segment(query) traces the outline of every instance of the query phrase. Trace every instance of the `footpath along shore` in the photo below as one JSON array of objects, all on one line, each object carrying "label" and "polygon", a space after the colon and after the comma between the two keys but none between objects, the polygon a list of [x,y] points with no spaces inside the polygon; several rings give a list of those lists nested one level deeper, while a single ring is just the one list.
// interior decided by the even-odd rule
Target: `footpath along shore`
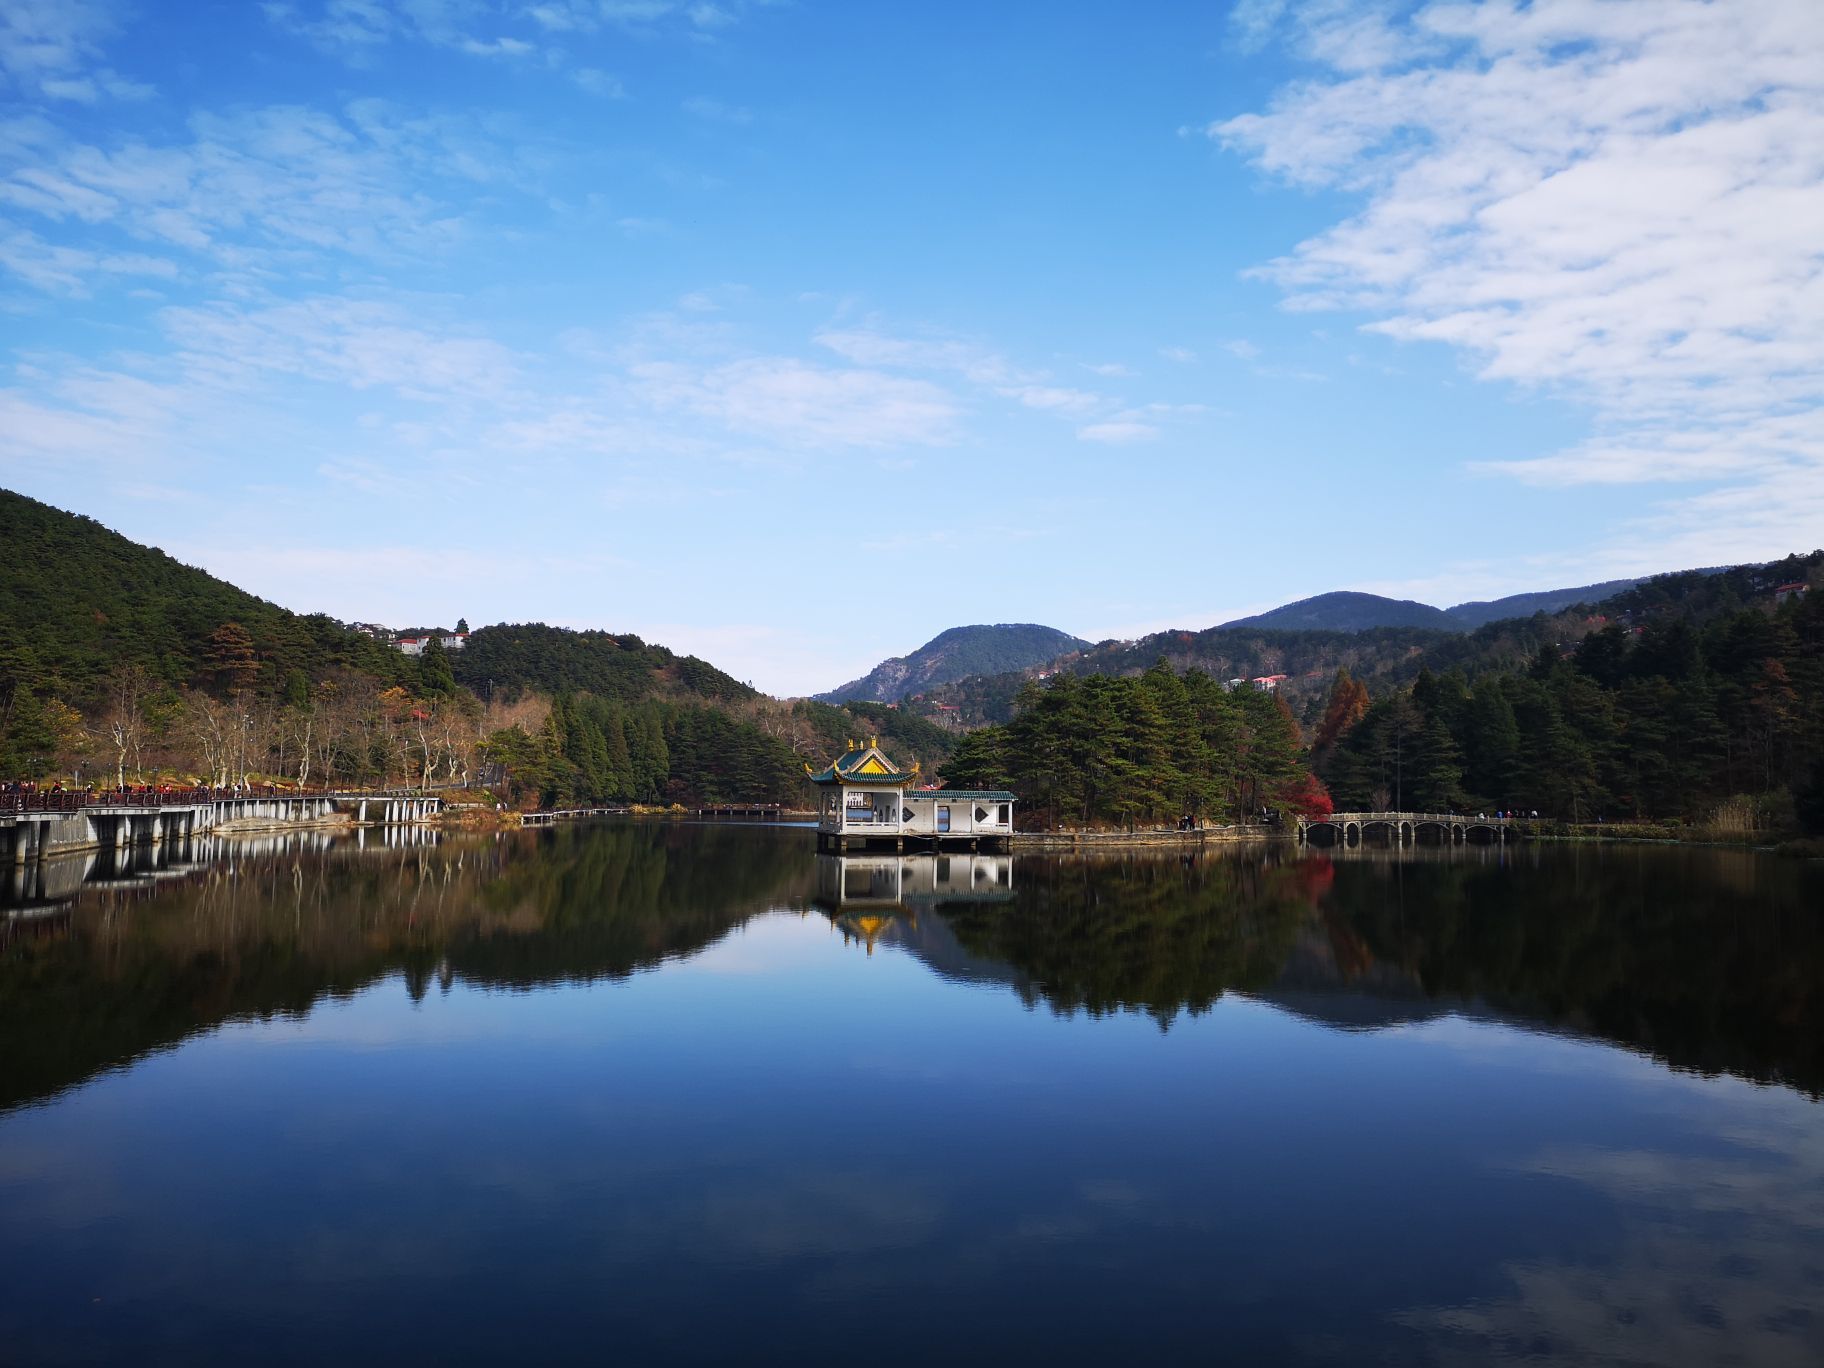
[{"label": "footpath along shore", "polygon": [[1070,830],[1015,832],[1010,839],[1010,848],[1015,851],[1090,851],[1135,848],[1167,848],[1194,849],[1218,845],[1258,845],[1292,841],[1295,835],[1290,828],[1256,825],[1215,826],[1192,829],[1163,828],[1122,831]]}]

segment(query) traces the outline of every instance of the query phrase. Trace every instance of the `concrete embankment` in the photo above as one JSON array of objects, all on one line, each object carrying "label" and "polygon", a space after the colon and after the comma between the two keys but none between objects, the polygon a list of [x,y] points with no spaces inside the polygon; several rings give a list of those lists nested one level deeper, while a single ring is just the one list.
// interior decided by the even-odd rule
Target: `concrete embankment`
[{"label": "concrete embankment", "polygon": [[1211,827],[1188,831],[1173,828],[1127,831],[1074,831],[1018,832],[1010,838],[1013,851],[1092,851],[1137,848],[1180,849],[1192,850],[1212,846],[1262,845],[1291,839],[1291,833],[1285,829],[1259,826],[1234,826],[1230,827]]}]

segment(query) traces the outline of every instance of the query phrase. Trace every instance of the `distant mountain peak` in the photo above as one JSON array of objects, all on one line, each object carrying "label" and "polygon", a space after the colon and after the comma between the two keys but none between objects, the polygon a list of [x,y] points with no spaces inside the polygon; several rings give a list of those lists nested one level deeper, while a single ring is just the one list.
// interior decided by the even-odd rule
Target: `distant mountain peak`
[{"label": "distant mountain peak", "polygon": [[883,661],[867,675],[816,697],[821,701],[835,703],[847,701],[897,702],[928,688],[976,675],[1004,674],[1028,669],[1089,646],[1088,642],[1054,628],[1038,624],[977,624],[948,628],[911,653]]},{"label": "distant mountain peak", "polygon": [[1470,631],[1489,622],[1524,617],[1540,612],[1555,613],[1581,602],[1594,603],[1637,586],[1641,579],[1623,579],[1588,585],[1516,594],[1493,600],[1466,602],[1444,609],[1413,600],[1403,600],[1357,591],[1337,591],[1313,596],[1262,613],[1221,624],[1222,628],[1250,628],[1355,632],[1387,627],[1420,628],[1456,632]]},{"label": "distant mountain peak", "polygon": [[1354,591],[1335,591],[1300,600],[1269,611],[1222,624],[1224,628],[1264,628],[1293,631],[1360,631],[1380,627],[1414,627],[1448,631],[1461,631],[1464,627],[1443,610],[1428,604]]}]

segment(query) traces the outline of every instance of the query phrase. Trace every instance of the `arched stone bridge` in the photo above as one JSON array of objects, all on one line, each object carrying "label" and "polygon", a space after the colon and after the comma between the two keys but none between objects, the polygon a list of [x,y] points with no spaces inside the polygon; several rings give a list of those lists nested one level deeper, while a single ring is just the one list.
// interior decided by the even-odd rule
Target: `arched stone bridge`
[{"label": "arched stone bridge", "polygon": [[1422,830],[1434,833],[1441,843],[1452,844],[1475,839],[1491,843],[1511,840],[1529,828],[1528,822],[1518,818],[1427,812],[1335,812],[1326,817],[1300,817],[1297,822],[1297,840],[1309,844],[1312,832],[1320,828],[1329,829],[1331,845],[1359,844],[1368,830],[1379,828],[1387,831],[1393,843],[1402,845],[1416,843]]}]

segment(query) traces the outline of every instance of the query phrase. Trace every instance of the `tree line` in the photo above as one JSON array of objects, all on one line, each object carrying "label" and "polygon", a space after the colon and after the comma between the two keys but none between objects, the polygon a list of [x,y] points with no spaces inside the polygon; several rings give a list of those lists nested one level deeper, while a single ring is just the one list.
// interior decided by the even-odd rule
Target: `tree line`
[{"label": "tree line", "polygon": [[[936,765],[953,741],[941,728],[886,707],[784,704],[749,691],[709,699],[687,689],[693,661],[630,639],[592,642],[594,657],[618,656],[638,666],[609,665],[594,676],[607,692],[491,688],[486,699],[457,683],[451,659],[434,638],[416,660],[393,654],[401,666],[382,677],[336,666],[316,676],[267,655],[244,625],[228,621],[206,636],[189,679],[173,685],[136,660],[119,663],[75,704],[63,701],[62,682],[23,648],[0,648],[0,776],[124,786],[180,777],[222,786],[270,781],[333,787],[488,785],[522,806],[793,801],[801,796],[805,761],[821,764],[859,730],[878,733],[906,759]],[[591,657],[569,653],[573,666]]]},{"label": "tree line", "polygon": [[[1749,825],[1821,824],[1817,810],[1824,774],[1824,597],[1795,593],[1783,606],[1718,611],[1703,622],[1685,614],[1656,617],[1637,628],[1618,621],[1601,625],[1570,649],[1541,645],[1523,669],[1467,677],[1460,671],[1422,672],[1412,684],[1370,701],[1361,683],[1339,669],[1314,740],[1314,762],[1341,807],[1379,810],[1534,809],[1562,820],[1715,819],[1722,811]],[[1694,591],[1725,595],[1731,586],[1712,577],[1696,581]]]},{"label": "tree line", "polygon": [[1198,670],[1177,673],[1162,661],[1136,677],[1059,675],[1021,690],[1012,722],[982,728],[964,736],[942,770],[946,783],[958,787],[1009,788],[1020,796],[1023,818],[1040,826],[1120,827],[1166,825],[1188,815],[1201,820],[1235,820],[1271,807],[1321,805],[1324,800],[1301,760],[1301,731],[1284,702],[1273,693],[1249,688],[1230,689]]}]

